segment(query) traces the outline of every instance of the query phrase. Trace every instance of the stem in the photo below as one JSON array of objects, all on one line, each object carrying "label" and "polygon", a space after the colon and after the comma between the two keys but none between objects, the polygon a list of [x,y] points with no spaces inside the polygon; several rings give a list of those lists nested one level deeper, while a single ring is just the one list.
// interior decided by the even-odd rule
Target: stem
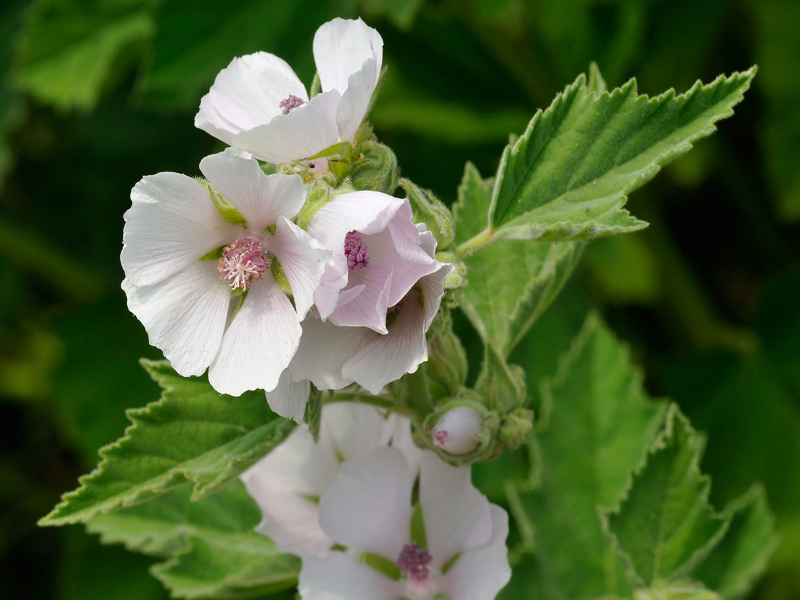
[{"label": "stem", "polygon": [[495,229],[494,231],[489,225],[487,228],[457,247],[457,252],[460,258],[490,244],[494,241]]},{"label": "stem", "polygon": [[372,395],[361,391],[353,392],[343,392],[337,391],[325,397],[325,403],[344,402],[359,402],[400,413],[404,413],[404,407],[399,406],[391,400],[384,397]]}]

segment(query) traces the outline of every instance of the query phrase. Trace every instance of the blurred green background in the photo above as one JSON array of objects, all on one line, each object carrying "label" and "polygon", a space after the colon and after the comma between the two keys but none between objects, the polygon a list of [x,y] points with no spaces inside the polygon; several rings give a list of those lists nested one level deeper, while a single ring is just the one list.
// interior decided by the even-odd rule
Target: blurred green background
[{"label": "blurred green background", "polygon": [[[196,175],[199,160],[222,145],[192,125],[199,99],[231,57],[263,49],[285,58],[308,84],[313,76],[312,38],[317,26],[335,16],[362,17],[383,35],[388,75],[372,119],[378,136],[395,150],[404,175],[452,203],[467,159],[489,177],[511,132],[521,133],[533,113],[596,60],[611,88],[636,75],[641,92],[655,94],[760,64],[754,87],[721,129],[631,198],[630,211],[652,224],[644,233],[592,243],[578,273],[511,358],[528,368],[529,387],[535,398],[538,376],[550,375],[590,307],[597,307],[645,368],[649,392],[673,397],[709,440],[703,469],[713,476],[712,502],[719,508],[759,479],[765,483],[783,540],[753,598],[775,600],[800,598],[800,117],[800,3],[796,0],[451,0],[281,0],[4,0],[0,9],[0,496],[0,575],[4,598],[75,600],[167,598],[167,593],[146,572],[150,559],[101,545],[80,528],[36,529],[35,522],[96,463],[96,449],[120,436],[127,423],[122,410],[155,400],[159,392],[136,362],[140,356],[158,358],[138,321],[126,309],[119,258],[124,211],[130,206],[129,189],[144,175],[168,170]],[[480,356],[479,342],[462,317],[456,322],[474,358]],[[493,479],[480,475],[486,492],[496,496]]]}]

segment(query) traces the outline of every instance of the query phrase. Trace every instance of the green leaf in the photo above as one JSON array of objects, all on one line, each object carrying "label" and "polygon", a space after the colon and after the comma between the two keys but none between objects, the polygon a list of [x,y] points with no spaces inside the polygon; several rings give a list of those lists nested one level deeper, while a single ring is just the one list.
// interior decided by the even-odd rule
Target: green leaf
[{"label": "green leaf", "polygon": [[409,29],[425,0],[361,0],[362,9],[369,11],[386,14],[391,21],[400,29]]},{"label": "green leaf", "polygon": [[179,488],[149,502],[97,517],[87,525],[87,531],[100,534],[103,543],[122,543],[130,550],[170,559],[153,567],[152,572],[171,590],[173,597],[236,597],[240,595],[252,596],[288,588],[295,584],[300,565],[299,559],[278,552],[272,541],[253,530],[261,518],[260,510],[239,481],[196,503],[191,501],[188,488]]},{"label": "green leaf", "polygon": [[239,397],[219,395],[204,379],[179,377],[166,362],[143,361],[143,365],[164,390],[161,399],[142,409],[129,410],[127,414],[133,425],[127,429],[124,437],[100,450],[101,462],[92,473],[79,479],[82,487],[65,495],[62,502],[47,516],[40,521],[40,525],[59,525],[87,521],[99,515],[154,498],[176,487],[190,483],[193,487],[192,499],[199,499],[223,487],[285,439],[294,428],[294,422],[279,417],[269,410],[263,392],[248,392]]},{"label": "green leaf", "polygon": [[659,583],[650,588],[642,588],[635,590],[633,600],[723,600],[721,596],[697,583],[697,582],[686,580],[672,583],[659,582]]},{"label": "green leaf", "polygon": [[348,141],[344,141],[333,145],[307,158],[309,160],[325,157],[344,154],[352,148],[352,143]]},{"label": "green leaf", "polygon": [[[583,252],[583,244],[571,242],[548,244],[535,244],[517,241],[499,241],[464,257],[469,285],[464,289],[460,305],[482,338],[491,342],[504,357],[510,352],[551,303],[571,275]],[[489,209],[492,185],[490,180],[484,181],[472,163],[467,163],[459,191],[459,198],[454,208],[457,242],[462,242],[480,232],[486,225],[485,215]]]},{"label": "green leaf", "polygon": [[151,0],[123,0],[79,2],[64,0],[39,0],[34,5],[24,31],[16,59],[14,78],[18,86],[41,102],[66,110],[74,109],[90,110],[96,105],[103,91],[123,75],[140,54],[155,32],[155,25],[150,12]]},{"label": "green leaf", "polygon": [[745,495],[731,503],[725,512],[731,519],[727,532],[718,545],[700,565],[692,573],[692,578],[700,580],[709,588],[718,592],[726,599],[741,597],[750,591],[754,582],[762,573],[766,567],[768,559],[778,545],[778,538],[775,532],[775,521],[769,509],[763,487],[758,485],[750,489]]},{"label": "green leaf", "polygon": [[649,452],[645,461],[634,474],[629,486],[614,509],[601,511],[600,515],[607,535],[626,567],[632,583],[641,586],[650,586],[660,579],[671,581],[683,577],[709,554],[726,532],[730,519],[716,514],[708,501],[710,478],[701,474],[699,464],[703,442],[674,404],[668,415],[665,428]]},{"label": "green leaf", "polygon": [[172,597],[183,598],[252,598],[294,587],[300,567],[300,560],[295,556],[279,553],[269,539],[254,533],[236,540],[213,541],[198,537],[190,537],[188,549],[163,564],[154,566],[151,571],[166,587],[170,588]]},{"label": "green leaf", "polygon": [[592,598],[608,593],[626,594],[630,592],[621,565],[605,540],[596,511],[596,506],[613,504],[623,489],[631,471],[656,437],[664,418],[665,405],[651,402],[643,389],[641,372],[631,365],[628,351],[602,323],[596,315],[591,313],[567,354],[562,357],[556,377],[542,384],[543,415],[536,438],[531,444],[531,461],[540,484],[533,489],[517,484],[508,488],[511,511],[526,542],[533,547],[534,555],[523,559],[514,575],[527,590],[538,590],[546,598]]},{"label": "green leaf", "polygon": [[638,94],[635,79],[612,92],[598,95],[589,91],[583,75],[559,94],[547,110],[537,112],[523,135],[505,149],[499,166],[490,209],[490,232],[496,239],[528,239],[551,240],[588,239],[643,229],[647,224],[630,215],[623,207],[630,192],[640,187],[655,176],[662,166],[688,151],[696,140],[709,135],[715,130],[714,123],[733,114],[732,107],[741,101],[756,71],[754,67],[745,72],[719,78],[705,87],[699,82],[684,95],[676,96],[673,89],[653,99]]}]

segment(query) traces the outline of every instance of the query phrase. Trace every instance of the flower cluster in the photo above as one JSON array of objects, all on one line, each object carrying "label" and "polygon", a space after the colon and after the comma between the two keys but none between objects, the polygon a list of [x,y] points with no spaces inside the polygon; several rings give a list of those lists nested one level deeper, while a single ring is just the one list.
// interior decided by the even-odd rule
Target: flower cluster
[{"label": "flower cluster", "polygon": [[[322,92],[311,98],[291,68],[278,57],[262,52],[236,59],[221,72],[202,102],[195,123],[232,147],[200,161],[201,180],[174,173],[162,173],[144,178],[132,189],[132,207],[125,213],[122,259],[129,308],[146,327],[151,343],[161,349],[180,375],[200,375],[208,369],[209,381],[218,392],[235,395],[254,389],[265,389],[271,408],[283,416],[301,420],[310,388],[337,389],[355,382],[374,393],[427,360],[426,335],[442,297],[444,280],[453,267],[436,259],[436,241],[423,225],[414,225],[409,201],[378,192],[329,187],[329,179],[310,179],[312,191],[323,182],[325,201],[310,202],[306,183],[296,171],[308,172],[310,157],[340,142],[352,142],[365,116],[379,78],[382,60],[382,41],[378,33],[360,21],[334,20],[319,27],[313,43]],[[268,176],[257,159],[289,166]],[[315,161],[314,170],[324,169],[325,159]]]},{"label": "flower cluster", "polygon": [[[505,542],[508,531],[508,516],[502,508],[492,504],[470,484],[470,467],[450,467],[430,452],[421,452],[410,441],[409,421],[398,417],[385,418],[373,407],[351,403],[341,403],[325,406],[319,442],[315,444],[306,426],[299,427],[285,443],[246,472],[241,479],[262,510],[263,519],[256,530],[272,538],[280,550],[300,556],[303,562],[298,589],[303,600],[380,600],[448,598],[452,600],[491,600],[508,581],[511,575]],[[412,505],[413,491],[418,480],[418,502]]]},{"label": "flower cluster", "polygon": [[[302,599],[492,599],[510,577],[506,548],[507,514],[472,487],[469,467],[450,467],[434,453],[441,451],[450,456],[471,455],[486,446],[489,419],[472,409],[457,407],[437,418],[425,452],[414,445],[410,420],[363,403],[326,403],[317,433],[303,422],[311,390],[338,390],[353,385],[355,398],[372,395],[373,402],[385,401],[392,383],[417,370],[429,355],[428,333],[439,310],[452,264],[437,258],[437,240],[424,222],[415,223],[411,201],[378,191],[397,179],[393,154],[369,136],[365,118],[381,75],[383,42],[377,32],[360,21],[333,20],[318,29],[313,46],[321,91],[309,93],[289,66],[278,57],[262,52],[234,59],[218,76],[202,102],[194,124],[231,146],[200,161],[201,179],[170,172],[145,177],[133,188],[125,222],[121,259],[128,305],[177,372],[185,377],[207,373],[210,384],[220,393],[234,395],[262,389],[273,412],[300,423],[291,436],[241,477],[264,516],[256,530],[270,537],[280,550],[303,558],[299,587]],[[379,176],[363,168],[374,156]],[[417,414],[415,424],[419,432],[426,416]]]}]

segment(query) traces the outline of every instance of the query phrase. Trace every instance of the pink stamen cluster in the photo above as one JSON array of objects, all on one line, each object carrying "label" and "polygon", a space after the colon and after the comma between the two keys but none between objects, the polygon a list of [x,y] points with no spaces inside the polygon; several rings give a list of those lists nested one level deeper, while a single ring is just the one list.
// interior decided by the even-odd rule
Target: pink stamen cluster
[{"label": "pink stamen cluster", "polygon": [[344,245],[344,253],[346,257],[349,270],[357,270],[366,268],[369,264],[370,257],[367,251],[367,247],[358,233],[354,230],[346,234]]},{"label": "pink stamen cluster", "polygon": [[294,95],[290,94],[286,99],[282,100],[279,104],[279,108],[281,108],[284,115],[289,114],[290,111],[306,103],[300,98]]},{"label": "pink stamen cluster", "polygon": [[222,279],[230,280],[232,290],[239,289],[246,291],[253,282],[263,278],[270,265],[269,261],[266,257],[262,244],[249,238],[240,238],[224,249],[218,265],[218,270]]},{"label": "pink stamen cluster", "polygon": [[426,549],[420,547],[415,543],[404,545],[396,564],[401,570],[405,574],[410,578],[415,581],[421,582],[427,579],[429,575],[429,571],[427,565],[432,561],[432,557]]}]

